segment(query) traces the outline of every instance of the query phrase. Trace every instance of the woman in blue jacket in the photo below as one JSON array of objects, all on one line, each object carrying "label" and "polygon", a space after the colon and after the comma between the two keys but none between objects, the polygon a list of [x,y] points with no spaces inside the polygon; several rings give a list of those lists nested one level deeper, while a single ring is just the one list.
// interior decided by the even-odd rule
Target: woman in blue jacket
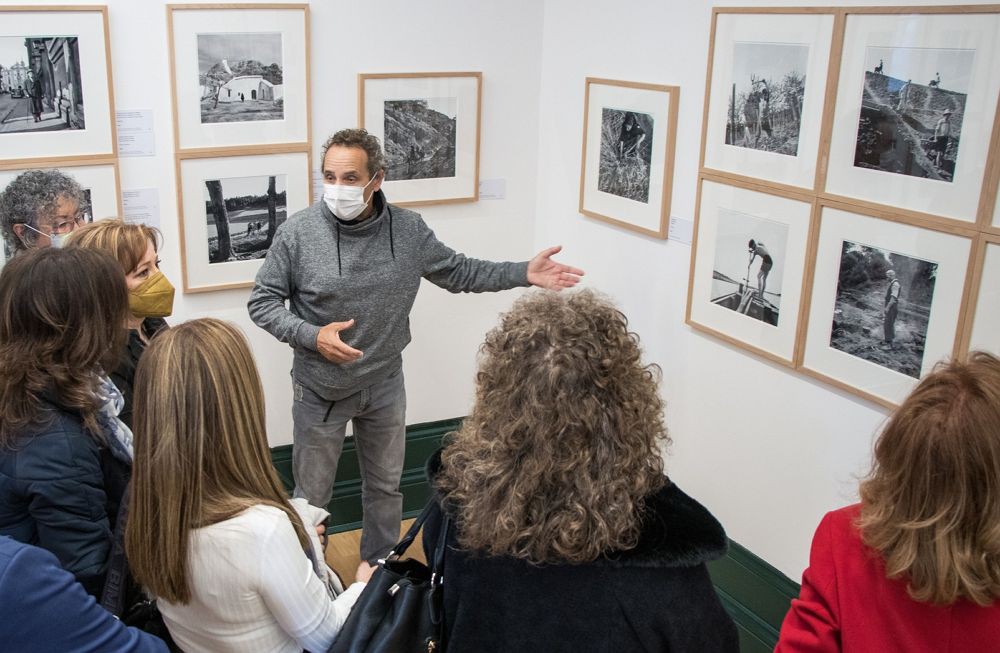
[{"label": "woman in blue jacket", "polygon": [[30,251],[9,261],[0,275],[0,534],[49,550],[88,592],[98,597],[103,585],[115,516],[108,511],[121,497],[108,496],[104,459],[132,460],[131,433],[115,417],[123,401],[103,371],[115,368],[124,343],[128,301],[124,276],[118,263],[102,251],[47,249]]}]

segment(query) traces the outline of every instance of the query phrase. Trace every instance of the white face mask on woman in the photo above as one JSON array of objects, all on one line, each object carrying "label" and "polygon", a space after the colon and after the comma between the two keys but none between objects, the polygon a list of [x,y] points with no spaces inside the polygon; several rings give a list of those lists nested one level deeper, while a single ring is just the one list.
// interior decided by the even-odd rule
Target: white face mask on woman
[{"label": "white face mask on woman", "polygon": [[368,183],[361,187],[356,186],[324,184],[324,201],[333,214],[338,218],[346,222],[354,221],[365,209],[368,203],[364,198],[364,191],[378,176],[378,172]]},{"label": "white face mask on woman", "polygon": [[64,247],[68,234],[57,234],[53,233],[51,234],[43,232],[26,223],[21,223],[27,228],[41,235],[49,237],[50,242],[50,246],[54,248],[60,248]]}]

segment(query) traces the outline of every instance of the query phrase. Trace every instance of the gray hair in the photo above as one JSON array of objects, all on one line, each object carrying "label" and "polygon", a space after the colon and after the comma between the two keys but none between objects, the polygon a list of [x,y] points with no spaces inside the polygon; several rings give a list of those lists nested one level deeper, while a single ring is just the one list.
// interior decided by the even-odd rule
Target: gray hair
[{"label": "gray hair", "polygon": [[325,142],[322,149],[321,162],[325,160],[328,150],[334,146],[359,148],[365,151],[368,157],[368,171],[371,179],[386,166],[383,151],[379,139],[362,128],[350,128],[338,131]]},{"label": "gray hair", "polygon": [[[26,249],[26,245],[15,233],[12,227],[16,224],[26,224],[36,228],[40,217],[54,214],[59,199],[65,199],[75,202],[82,209],[86,208],[84,191],[76,180],[57,169],[27,170],[17,176],[0,195],[0,226],[3,236],[14,250]],[[25,235],[28,240],[33,240],[35,236]]]}]

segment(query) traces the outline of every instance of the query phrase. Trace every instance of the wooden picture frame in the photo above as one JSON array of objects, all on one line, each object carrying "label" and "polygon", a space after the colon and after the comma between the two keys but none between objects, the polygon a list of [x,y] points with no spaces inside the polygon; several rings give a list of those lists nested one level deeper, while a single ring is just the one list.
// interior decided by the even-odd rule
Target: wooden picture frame
[{"label": "wooden picture frame", "polygon": [[836,107],[825,126],[824,173],[818,187],[823,198],[851,203],[868,210],[889,209],[903,216],[947,224],[975,226],[986,208],[980,200],[989,190],[993,143],[1000,119],[997,97],[1000,90],[1000,69],[992,64],[1000,54],[1000,6],[992,5],[946,7],[854,7],[844,10],[839,38],[842,55],[835,83]]},{"label": "wooden picture frame", "polygon": [[[311,158],[309,152],[291,146],[286,151],[217,156],[212,154],[194,155],[176,159],[176,167],[184,293],[194,293],[253,286],[255,277],[271,244],[276,228],[287,218],[310,205],[312,196]],[[275,217],[271,225],[269,197],[274,194]]]},{"label": "wooden picture frame", "polygon": [[787,367],[794,366],[799,347],[799,326],[806,307],[804,303],[816,209],[814,201],[807,194],[787,192],[704,174],[699,179],[687,306],[685,322],[693,327]]},{"label": "wooden picture frame", "polygon": [[[0,64],[7,69],[6,82],[10,109],[0,116],[0,169],[15,169],[40,165],[63,164],[117,156],[117,140],[107,10],[105,6],[59,6],[8,6],[0,8]],[[23,50],[23,58],[16,58]]]},{"label": "wooden picture frame", "polygon": [[237,4],[170,4],[166,6],[175,151],[180,154],[220,154],[284,152],[293,144],[306,151],[311,143],[310,46],[310,17],[308,4],[241,3]]},{"label": "wooden picture frame", "polygon": [[[896,407],[937,361],[959,354],[964,311],[972,286],[974,230],[928,222],[921,226],[890,213],[861,212],[852,204],[821,199],[815,242],[815,263],[810,280],[809,312],[802,331],[803,343],[798,363],[802,372],[888,408]],[[896,310],[890,311],[889,294],[895,295]],[[899,283],[892,283],[891,268]]]},{"label": "wooden picture frame", "polygon": [[[367,73],[358,75],[358,125],[382,140],[386,158],[386,177],[381,187],[393,203],[402,206],[414,206],[478,201],[482,96],[482,72],[422,72],[418,73]],[[393,128],[387,130],[386,125],[391,121]]]},{"label": "wooden picture frame", "polygon": [[1000,234],[992,234],[982,233],[977,239],[975,255],[975,262],[972,274],[972,289],[964,318],[963,335],[960,349],[962,353],[978,349],[988,351],[1000,357]]},{"label": "wooden picture frame", "polygon": [[672,86],[587,77],[585,84],[584,122],[580,180],[579,212],[583,215],[652,237],[664,239],[668,234],[680,88]]},{"label": "wooden picture frame", "polygon": [[700,169],[704,172],[754,183],[765,183],[779,189],[813,189],[819,169],[823,120],[829,96],[829,70],[838,57],[835,39],[838,16],[829,8],[727,8],[713,8],[701,141]]}]

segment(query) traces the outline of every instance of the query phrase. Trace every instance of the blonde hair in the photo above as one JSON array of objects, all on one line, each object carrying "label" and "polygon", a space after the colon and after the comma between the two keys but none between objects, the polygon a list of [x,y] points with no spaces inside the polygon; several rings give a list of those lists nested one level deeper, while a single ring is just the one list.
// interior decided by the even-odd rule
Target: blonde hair
[{"label": "blonde hair", "polygon": [[987,607],[1000,595],[1000,359],[983,352],[973,352],[966,362],[943,363],[924,379],[896,411],[875,444],[874,467],[860,488],[862,507],[859,525],[865,543],[880,553],[885,562],[887,577],[906,579],[909,595],[917,601],[949,605],[962,598]]},{"label": "blonde hair", "polygon": [[476,401],[471,413],[442,455],[442,468],[436,483],[445,501],[456,508],[458,540],[467,549],[521,558],[534,562],[589,562],[610,551],[632,549],[638,542],[645,498],[666,484],[660,448],[668,441],[662,418],[663,404],[657,389],[659,368],[641,365],[638,336],[628,330],[627,319],[606,300],[591,291],[571,293],[536,292],[522,297],[485,338],[477,381]]},{"label": "blonde hair", "polygon": [[157,229],[141,224],[131,224],[118,219],[103,219],[83,226],[73,231],[69,238],[68,243],[77,247],[102,249],[117,259],[126,275],[131,273],[139,266],[151,242],[155,251],[159,251],[160,233]]},{"label": "blonde hair", "polygon": [[224,521],[255,505],[271,505],[286,513],[305,552],[310,545],[303,524],[289,502],[271,462],[265,433],[263,389],[247,341],[239,329],[221,320],[199,318],[165,331],[152,342],[138,364],[135,391],[135,451],[132,504],[126,535],[126,553],[135,578],[157,596],[172,602],[187,603],[191,597],[188,575],[189,540],[192,529]]}]

